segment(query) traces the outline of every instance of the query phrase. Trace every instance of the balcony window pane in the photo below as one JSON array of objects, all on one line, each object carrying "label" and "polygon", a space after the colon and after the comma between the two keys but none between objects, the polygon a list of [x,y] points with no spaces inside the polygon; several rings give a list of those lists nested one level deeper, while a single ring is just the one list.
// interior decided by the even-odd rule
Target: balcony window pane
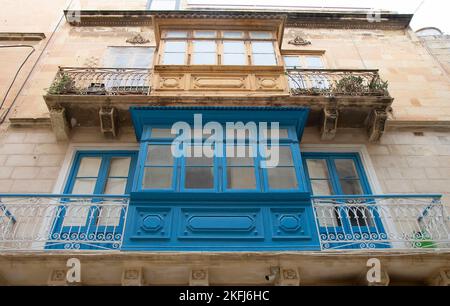
[{"label": "balcony window pane", "polygon": [[184,53],[186,49],[186,45],[187,45],[186,41],[167,41],[165,44],[165,50],[166,54],[168,52],[172,53],[174,52],[179,53],[177,52],[182,52]]},{"label": "balcony window pane", "polygon": [[227,170],[227,189],[256,189],[255,171],[253,167],[228,167]]},{"label": "balcony window pane", "polygon": [[149,145],[148,147],[146,165],[168,166],[173,164],[173,156],[170,145]]},{"label": "balcony window pane", "polygon": [[176,9],[177,1],[178,0],[151,0],[149,9],[152,10],[174,10]]},{"label": "balcony window pane", "polygon": [[257,39],[269,39],[273,38],[271,32],[261,31],[251,31],[250,34],[250,38]]},{"label": "balcony window pane", "polygon": [[324,196],[333,194],[332,193],[332,190],[330,184],[331,183],[327,180],[311,180],[311,185],[313,194],[316,195]]},{"label": "balcony window pane", "polygon": [[172,185],[173,167],[148,167],[144,169],[143,189],[163,189],[170,188]]},{"label": "balcony window pane", "polygon": [[276,58],[274,54],[254,54],[253,57],[253,64],[256,65],[267,66],[272,65],[276,65]]},{"label": "balcony window pane", "polygon": [[246,56],[245,54],[224,54],[222,58],[223,60],[223,65],[247,65]]},{"label": "balcony window pane", "polygon": [[278,167],[276,168],[268,168],[267,170],[268,174],[268,178],[269,188],[277,190],[290,189],[298,189],[298,184],[296,175],[294,167]]},{"label": "balcony window pane", "polygon": [[306,64],[307,68],[312,69],[323,69],[324,67],[321,57],[315,56],[307,56],[306,59]]},{"label": "balcony window pane", "polygon": [[217,57],[215,53],[194,53],[192,59],[192,64],[199,65],[215,65]]},{"label": "balcony window pane", "polygon": [[83,157],[81,160],[77,175],[77,177],[97,177],[101,163],[102,159],[99,157]]},{"label": "balcony window pane", "polygon": [[363,191],[359,180],[342,180],[341,178],[340,183],[343,194],[350,195],[359,195],[363,194]]},{"label": "balcony window pane", "polygon": [[213,164],[213,158],[211,158],[203,156],[204,157],[186,157],[186,166],[212,166]]},{"label": "balcony window pane", "polygon": [[223,43],[224,53],[240,53],[245,54],[246,52],[245,47],[245,43],[242,41],[224,41]]},{"label": "balcony window pane", "polygon": [[186,31],[167,31],[165,37],[168,38],[187,38],[187,36],[188,36]]},{"label": "balcony window pane", "polygon": [[217,36],[217,32],[215,31],[195,31],[194,33],[194,37],[199,38],[215,38]]},{"label": "balcony window pane", "polygon": [[300,60],[301,59],[297,56],[284,56],[285,67],[288,68],[301,68],[302,66]]},{"label": "balcony window pane", "polygon": [[223,33],[223,37],[226,38],[236,39],[237,38],[242,38],[244,37],[244,33],[240,31],[224,31]]},{"label": "balcony window pane", "polygon": [[232,145],[226,147],[227,165],[228,166],[253,166],[254,164],[254,160],[255,154],[254,150],[252,146],[242,146]]},{"label": "balcony window pane", "polygon": [[124,194],[125,192],[126,187],[127,183],[127,178],[109,178],[106,183],[104,193],[105,194],[117,195]]},{"label": "balcony window pane", "polygon": [[328,170],[326,160],[322,159],[309,159],[306,161],[310,179],[328,179],[329,175],[328,174]]},{"label": "balcony window pane", "polygon": [[151,131],[151,138],[175,138],[176,134],[172,134],[170,128],[153,128]]},{"label": "balcony window pane", "polygon": [[120,157],[116,158],[112,158],[111,160],[109,173],[109,177],[128,177],[130,163],[132,158],[128,157],[118,158]]},{"label": "balcony window pane", "polygon": [[214,41],[193,41],[194,51],[195,52],[216,52],[216,42]]},{"label": "balcony window pane", "polygon": [[163,56],[163,64],[168,65],[181,65],[185,64],[185,53],[165,53]]},{"label": "balcony window pane", "polygon": [[272,42],[252,42],[252,52],[255,54],[273,54],[274,52],[274,47]]},{"label": "balcony window pane", "polygon": [[185,188],[192,189],[210,189],[214,187],[214,175],[212,167],[186,167],[185,172],[186,170],[185,177]]},{"label": "balcony window pane", "polygon": [[[289,138],[288,131],[286,128],[279,128],[278,131],[278,137],[281,139],[285,139]],[[272,131],[272,129],[265,129],[267,130],[263,130],[263,137],[267,139],[270,139],[277,136],[275,135],[275,131]]]},{"label": "balcony window pane", "polygon": [[77,178],[75,181],[71,194],[93,194],[94,192],[97,179],[95,178]]},{"label": "balcony window pane", "polygon": [[336,159],[335,161],[336,169],[340,178],[343,179],[357,179],[358,177],[357,171],[353,160],[351,159]]}]

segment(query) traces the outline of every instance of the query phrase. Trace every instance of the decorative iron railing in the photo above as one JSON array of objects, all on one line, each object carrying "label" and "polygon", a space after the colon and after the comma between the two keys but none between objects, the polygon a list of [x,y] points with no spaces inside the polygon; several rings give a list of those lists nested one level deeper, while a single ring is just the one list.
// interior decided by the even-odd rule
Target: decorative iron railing
[{"label": "decorative iron railing", "polygon": [[124,196],[86,195],[0,195],[0,250],[21,250],[66,249],[108,249],[119,250],[122,244],[123,232],[128,204],[128,197]]},{"label": "decorative iron railing", "polygon": [[387,195],[379,196],[371,195],[369,196],[335,196],[313,197],[313,204],[318,226],[322,249],[354,249],[368,248],[372,249],[381,248],[408,249],[450,248],[450,221],[448,213],[441,201],[441,195]]},{"label": "decorative iron railing", "polygon": [[341,70],[319,69],[287,69],[286,73],[288,78],[291,95],[297,96],[300,95],[313,95],[336,96],[340,95],[361,96],[389,96],[388,89],[388,83],[381,80],[378,70]]},{"label": "decorative iron railing", "polygon": [[48,94],[55,95],[148,95],[151,88],[150,82],[151,78],[151,69],[129,68],[84,68],[60,67],[58,72],[53,82],[48,90]]}]

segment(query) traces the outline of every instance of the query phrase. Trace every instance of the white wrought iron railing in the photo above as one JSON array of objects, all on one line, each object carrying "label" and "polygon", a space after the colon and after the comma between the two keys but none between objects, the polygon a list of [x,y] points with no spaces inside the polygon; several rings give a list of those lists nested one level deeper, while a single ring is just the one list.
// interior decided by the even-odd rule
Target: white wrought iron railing
[{"label": "white wrought iron railing", "polygon": [[86,195],[0,195],[0,250],[24,250],[93,249],[107,249],[120,250],[122,243],[123,234],[129,198],[124,196]]},{"label": "white wrought iron railing", "polygon": [[450,221],[448,213],[441,201],[441,195],[367,195],[363,196],[319,196],[313,197],[313,206],[317,221],[322,249],[376,249],[380,248],[411,249],[450,248]]}]

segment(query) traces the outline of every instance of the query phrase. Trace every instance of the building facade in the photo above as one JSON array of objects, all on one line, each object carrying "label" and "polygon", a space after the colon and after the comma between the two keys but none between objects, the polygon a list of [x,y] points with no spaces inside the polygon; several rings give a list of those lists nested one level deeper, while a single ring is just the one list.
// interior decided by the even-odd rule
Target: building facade
[{"label": "building facade", "polygon": [[374,258],[381,262],[382,279],[376,284],[450,284],[450,83],[448,72],[408,26],[413,16],[388,12],[373,14],[357,8],[342,10],[319,10],[296,8],[205,7],[192,1],[168,0],[104,1],[49,1],[29,4],[31,9],[17,12],[12,1],[5,1],[5,24],[0,26],[0,91],[2,96],[0,139],[0,284],[66,284],[67,259],[76,258],[81,262],[81,285],[272,285],[366,284],[367,261]]}]

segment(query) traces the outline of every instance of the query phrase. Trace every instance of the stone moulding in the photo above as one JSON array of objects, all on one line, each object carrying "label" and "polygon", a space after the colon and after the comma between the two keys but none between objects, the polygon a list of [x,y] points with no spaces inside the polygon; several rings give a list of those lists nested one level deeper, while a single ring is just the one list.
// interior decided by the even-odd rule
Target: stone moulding
[{"label": "stone moulding", "polygon": [[134,45],[135,44],[146,44],[150,42],[150,40],[145,38],[140,34],[137,34],[131,38],[127,39],[126,42]]},{"label": "stone moulding", "polygon": [[296,36],[293,40],[289,40],[288,44],[290,44],[296,46],[304,46],[311,45],[311,41],[306,40],[303,38],[299,36]]},{"label": "stone moulding", "polygon": [[40,41],[46,38],[46,37],[44,33],[29,33],[9,32],[1,32],[0,35],[0,41]]}]

